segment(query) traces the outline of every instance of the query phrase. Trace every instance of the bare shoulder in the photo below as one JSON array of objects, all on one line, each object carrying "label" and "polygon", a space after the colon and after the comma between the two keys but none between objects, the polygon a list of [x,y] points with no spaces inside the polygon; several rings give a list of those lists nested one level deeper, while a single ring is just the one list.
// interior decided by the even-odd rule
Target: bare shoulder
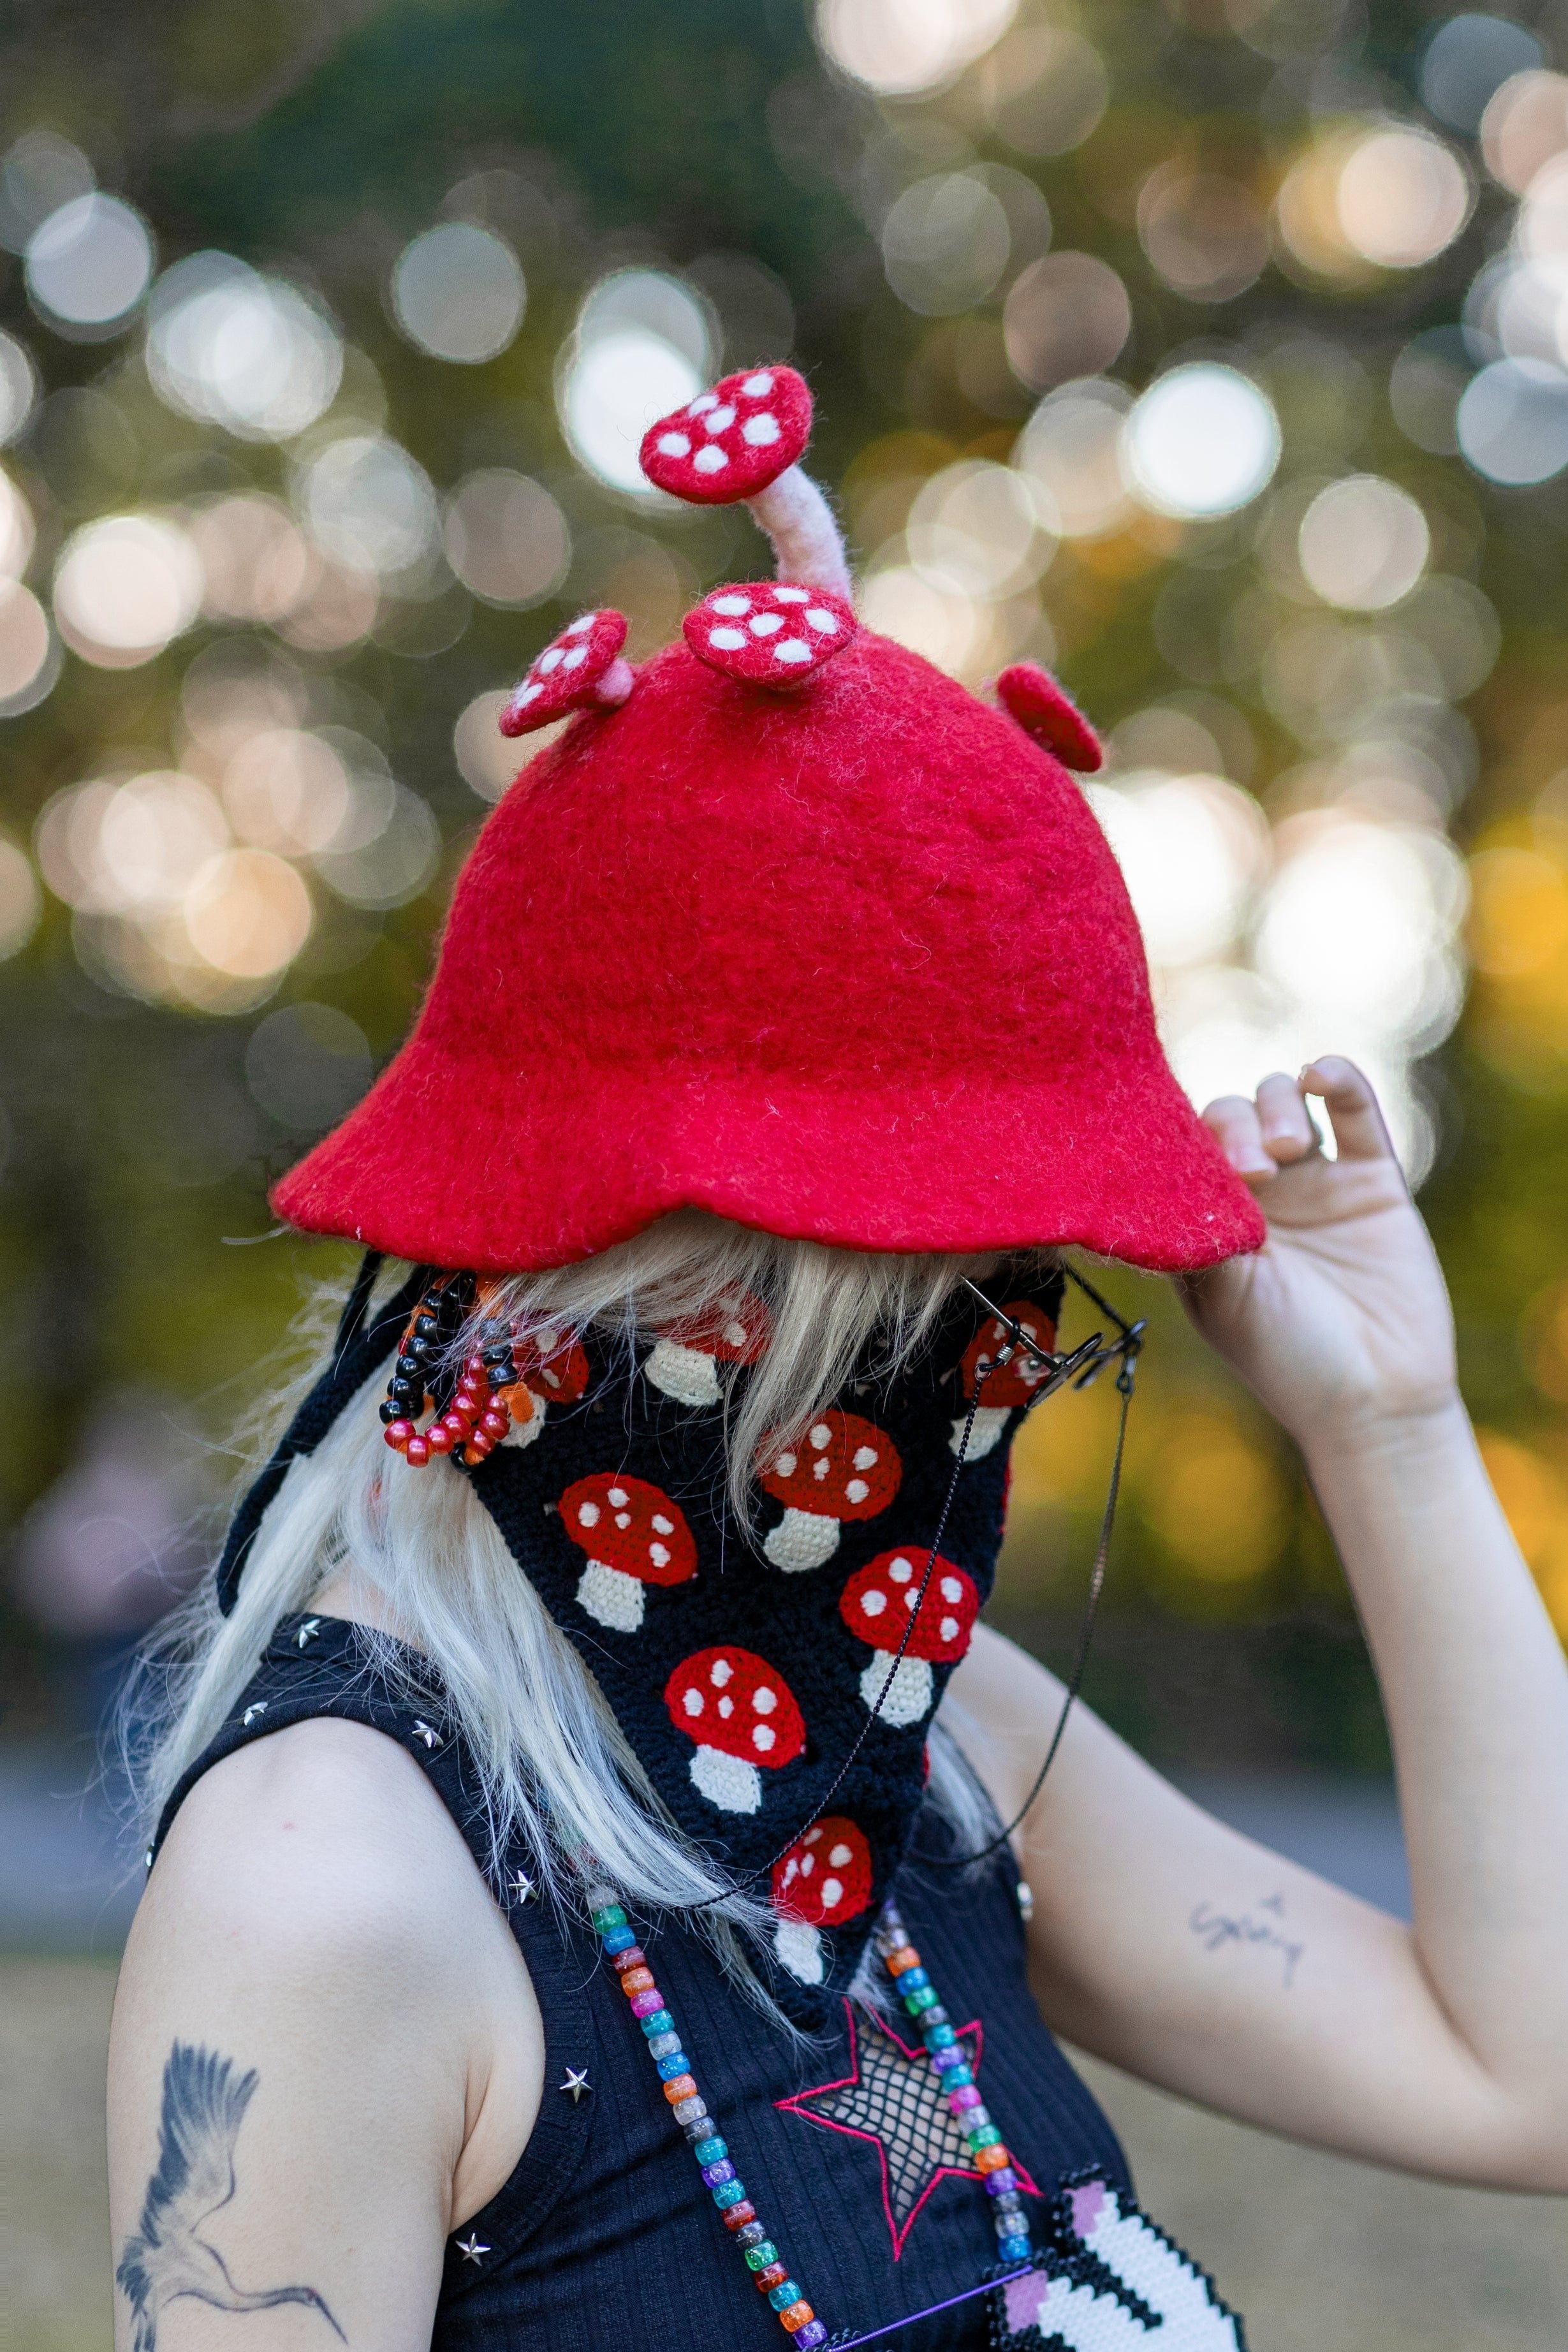
[{"label": "bare shoulder", "polygon": [[[146,2214],[172,2173],[184,2178],[198,2146],[213,2177],[237,2184],[211,2238],[235,2279],[246,2267],[308,2285],[352,2340],[426,2345],[446,2233],[500,2188],[528,2141],[542,2084],[543,2031],[523,1959],[461,1837],[419,1769],[394,1743],[361,1725],[317,1720],[281,1730],[214,1766],[186,1799],[158,1859],[127,1945],[110,2051],[110,2152],[116,2257],[146,2238]],[[142,2347],[145,2313],[123,2278],[116,2312],[123,2341]],[[127,2274],[145,2301],[156,2289],[132,2262]]]}]

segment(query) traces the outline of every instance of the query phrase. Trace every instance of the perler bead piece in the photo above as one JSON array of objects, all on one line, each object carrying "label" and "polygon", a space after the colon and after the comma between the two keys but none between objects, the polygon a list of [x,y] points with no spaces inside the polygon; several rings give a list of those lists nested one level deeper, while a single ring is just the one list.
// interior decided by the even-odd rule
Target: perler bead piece
[{"label": "perler bead piece", "polygon": [[849,604],[838,595],[788,582],[724,585],[715,590],[686,615],[682,625],[687,645],[701,661],[730,677],[778,688],[802,685],[852,642],[860,626]]},{"label": "perler bead piece", "polygon": [[1059,758],[1069,769],[1093,773],[1103,766],[1103,751],[1096,733],[1057,682],[1039,665],[1020,662],[1002,671],[997,680],[997,692],[1005,708],[1024,730]]},{"label": "perler bead piece", "polygon": [[621,656],[629,625],[621,612],[606,608],[585,613],[573,621],[537,656],[499,717],[500,732],[510,739],[520,736],[591,704],[612,707],[625,700],[632,685],[632,667]]},{"label": "perler bead piece", "polygon": [[650,427],[641,445],[641,465],[647,478],[658,488],[691,503],[721,504],[750,498],[764,489],[800,458],[810,436],[812,399],[803,378],[789,367],[771,365],[733,373]]}]

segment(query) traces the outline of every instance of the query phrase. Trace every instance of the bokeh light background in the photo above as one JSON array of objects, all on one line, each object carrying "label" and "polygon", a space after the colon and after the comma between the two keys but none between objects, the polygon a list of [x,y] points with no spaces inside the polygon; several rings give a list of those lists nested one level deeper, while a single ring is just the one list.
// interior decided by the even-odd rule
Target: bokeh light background
[{"label": "bokeh light background", "polygon": [[[743,513],[682,510],[637,472],[643,426],[725,368],[788,356],[810,372],[820,407],[813,457],[858,553],[866,618],[977,688],[1020,655],[1053,665],[1108,735],[1110,765],[1089,789],[1145,925],[1169,1052],[1197,1100],[1337,1047],[1374,1074],[1457,1289],[1467,1386],[1498,1486],[1559,1625],[1568,1624],[1568,18],[1306,0],[715,0],[594,12],[198,0],[152,29],[96,5],[1,40],[0,311],[0,1236],[7,1303],[5,1723],[25,1731],[65,1705],[65,1660],[107,1654],[201,1557],[200,1510],[230,1475],[224,1441],[309,1277],[348,1270],[344,1253],[268,1236],[266,1182],[356,1099],[407,1025],[455,868],[516,766],[495,714],[538,647],[586,602],[621,605],[643,656],[716,580],[756,575],[767,551]],[[1288,1445],[1194,1345],[1157,1286],[1125,1277],[1118,1291],[1157,1326],[1130,1453],[1128,1516],[1093,1695],[1158,1753],[1376,1765],[1382,1736],[1348,1596]],[[1001,1614],[1051,1654],[1074,1608],[1109,1452],[1110,1398],[1051,1404],[1020,1447]]]}]

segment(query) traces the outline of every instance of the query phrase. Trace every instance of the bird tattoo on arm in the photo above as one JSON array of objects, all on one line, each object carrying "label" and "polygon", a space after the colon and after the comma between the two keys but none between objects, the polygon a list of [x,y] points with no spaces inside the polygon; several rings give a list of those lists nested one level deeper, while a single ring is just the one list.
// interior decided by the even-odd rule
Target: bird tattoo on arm
[{"label": "bird tattoo on arm", "polygon": [[299,2284],[251,2291],[236,2287],[220,2253],[198,2233],[199,2227],[229,2202],[235,2193],[235,2147],[259,2077],[254,2069],[239,2074],[233,2061],[213,2051],[175,2042],[163,2069],[158,2162],[150,2179],[138,2231],[126,2242],[115,2275],[131,2307],[134,2322],[133,2352],[156,2352],[158,2325],[165,2308],[178,2298],[193,2298],[222,2311],[244,2314],[291,2304],[319,2312],[343,2343],[348,2340],[321,2295]]}]

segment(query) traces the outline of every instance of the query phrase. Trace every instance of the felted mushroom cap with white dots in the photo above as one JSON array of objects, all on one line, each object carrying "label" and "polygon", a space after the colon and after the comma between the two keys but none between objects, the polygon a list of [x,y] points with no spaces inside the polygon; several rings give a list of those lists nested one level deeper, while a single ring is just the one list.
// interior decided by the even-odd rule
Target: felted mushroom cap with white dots
[{"label": "felted mushroom cap with white dots", "polygon": [[[644,462],[683,498],[742,498],[775,541],[779,578],[711,591],[671,645],[633,674],[617,648],[565,731],[530,764],[488,819],[455,888],[435,977],[411,1038],[360,1105],[273,1190],[280,1216],[424,1263],[498,1274],[560,1265],[624,1241],[672,1209],[691,1205],[779,1234],[871,1251],[980,1251],[1072,1244],[1159,1270],[1194,1269],[1260,1244],[1262,1216],[1176,1085],[1157,1040],[1143,944],[1113,855],[1066,765],[1093,763],[1088,725],[1043,673],[1009,677],[1001,709],[856,621],[842,545],[823,497],[796,463],[810,410],[802,379],[779,367],[716,385],[709,405],[653,427]],[[524,686],[560,679],[562,659]]]}]

